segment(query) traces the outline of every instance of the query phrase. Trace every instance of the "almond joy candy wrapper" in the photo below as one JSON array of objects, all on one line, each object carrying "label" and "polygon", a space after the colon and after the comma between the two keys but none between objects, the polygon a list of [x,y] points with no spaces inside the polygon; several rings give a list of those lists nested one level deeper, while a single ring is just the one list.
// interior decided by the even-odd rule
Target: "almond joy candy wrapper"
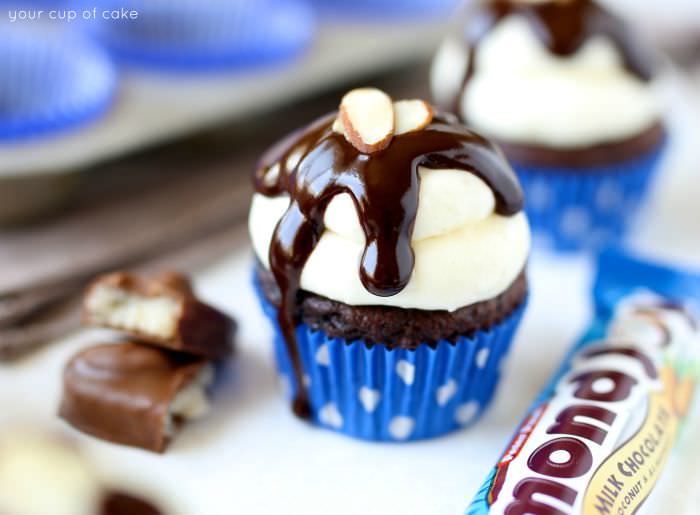
[{"label": "almond joy candy wrapper", "polygon": [[560,368],[526,415],[466,514],[547,515],[622,515],[645,512],[645,502],[652,496],[682,431],[691,407],[699,370],[700,329],[695,308],[700,298],[700,277],[642,261],[616,250],[609,250],[600,255],[594,291],[595,317],[584,337],[573,347]]}]

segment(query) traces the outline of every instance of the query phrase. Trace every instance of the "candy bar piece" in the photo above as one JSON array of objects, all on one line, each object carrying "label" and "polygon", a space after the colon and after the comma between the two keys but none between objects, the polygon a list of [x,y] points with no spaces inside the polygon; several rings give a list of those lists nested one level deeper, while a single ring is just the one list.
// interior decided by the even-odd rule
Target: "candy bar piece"
[{"label": "candy bar piece", "polygon": [[70,360],[65,369],[63,398],[60,409],[60,416],[77,429],[107,441],[138,447],[160,453],[164,451],[179,425],[185,421],[203,416],[208,410],[207,388],[213,381],[213,366],[204,359],[152,346],[125,342],[94,346],[79,353]]},{"label": "candy bar piece", "polygon": [[0,513],[11,515],[97,515],[100,511],[102,488],[92,469],[77,449],[59,440],[29,431],[7,433],[0,437]]},{"label": "candy bar piece", "polygon": [[[594,291],[595,317],[584,337],[578,342],[524,418],[468,510],[466,515],[509,514],[564,514],[571,515],[677,513],[667,506],[677,495],[677,482],[658,479],[674,471],[669,456],[682,438],[682,429],[688,418],[699,377],[700,328],[691,307],[700,299],[700,276],[645,262],[617,250],[608,250],[599,257],[599,268]],[[657,502],[657,508],[649,509],[650,502]]]},{"label": "candy bar piece", "polygon": [[118,492],[110,492],[104,497],[100,515],[161,515],[161,511],[150,503],[142,499],[126,494]]},{"label": "candy bar piece", "polygon": [[125,332],[142,341],[175,350],[217,360],[227,357],[232,349],[232,340],[236,327],[235,322],[225,314],[197,299],[187,278],[181,274],[170,272],[149,278],[143,278],[127,272],[117,272],[98,278],[88,288],[84,302],[84,320],[87,324],[105,327]]}]

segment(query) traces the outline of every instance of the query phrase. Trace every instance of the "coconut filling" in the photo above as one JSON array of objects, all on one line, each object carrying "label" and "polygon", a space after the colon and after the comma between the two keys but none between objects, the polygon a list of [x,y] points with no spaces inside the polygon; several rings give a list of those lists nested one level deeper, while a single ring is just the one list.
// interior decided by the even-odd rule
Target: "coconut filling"
[{"label": "coconut filling", "polygon": [[182,312],[182,305],[180,301],[166,296],[152,297],[137,295],[112,286],[99,285],[87,296],[86,307],[93,322],[99,324],[164,339],[170,339],[175,337],[177,324]]},{"label": "coconut filling", "polygon": [[212,364],[208,364],[203,367],[195,378],[189,383],[179,390],[169,407],[166,423],[166,433],[168,437],[173,436],[179,424],[186,421],[198,419],[203,417],[209,412],[210,406],[207,391],[212,384],[214,379],[214,368]]},{"label": "coconut filling", "polygon": [[103,493],[101,485],[94,472],[74,448],[29,430],[0,437],[0,513],[10,515],[93,515],[97,513]]}]

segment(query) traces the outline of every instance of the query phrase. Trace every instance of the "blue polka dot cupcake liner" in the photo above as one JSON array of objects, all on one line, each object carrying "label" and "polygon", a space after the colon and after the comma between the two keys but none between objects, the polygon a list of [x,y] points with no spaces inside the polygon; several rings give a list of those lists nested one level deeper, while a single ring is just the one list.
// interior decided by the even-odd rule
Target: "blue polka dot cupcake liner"
[{"label": "blue polka dot cupcake liner", "polygon": [[460,4],[459,0],[356,0],[352,1],[342,0],[312,0],[312,2],[322,16],[328,18],[355,18],[368,20],[385,19],[403,19],[421,17],[444,17],[451,14]]},{"label": "blue polka dot cupcake liner", "polygon": [[105,113],[112,104],[117,86],[117,76],[113,64],[106,53],[88,41],[63,35],[50,35],[32,30],[4,27],[0,45],[0,140],[11,140],[35,137],[75,128],[98,118]]},{"label": "blue polka dot cupcake liner", "polygon": [[316,30],[314,12],[310,4],[304,0],[216,0],[208,2],[193,0],[109,0],[98,4],[98,12],[123,9],[136,13],[135,19],[104,19],[100,16],[82,26],[121,62],[140,67],[187,72],[245,69],[281,63],[299,56],[311,43]]},{"label": "blue polka dot cupcake liner", "polygon": [[624,237],[643,203],[663,156],[666,145],[662,144],[652,152],[637,159],[613,165],[598,167],[594,169],[565,169],[528,166],[510,161],[518,175],[525,193],[527,211],[537,245],[559,251],[568,252],[583,250],[595,251]]},{"label": "blue polka dot cupcake liner", "polygon": [[[381,344],[369,345],[364,342],[332,338],[303,324],[297,327],[296,336],[304,372],[304,387],[308,390],[314,421],[318,426],[359,439],[371,441],[402,442],[434,438],[471,425],[479,419],[491,402],[500,379],[501,369],[525,309],[525,304],[506,319],[487,331],[480,331],[469,337],[460,337],[456,342],[440,341],[432,347],[424,343],[414,350],[396,348],[392,350]],[[291,400],[296,392],[291,365],[283,337],[277,322],[277,309],[267,300],[254,279],[256,291],[265,313],[275,328],[274,349],[278,368],[283,386]]]}]

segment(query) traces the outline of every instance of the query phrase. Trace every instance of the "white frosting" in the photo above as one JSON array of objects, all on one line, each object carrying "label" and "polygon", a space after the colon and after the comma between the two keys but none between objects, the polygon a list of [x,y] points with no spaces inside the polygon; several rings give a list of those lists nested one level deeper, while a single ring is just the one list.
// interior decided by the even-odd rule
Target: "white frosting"
[{"label": "white frosting", "polygon": [[620,140],[635,136],[652,126],[661,116],[661,108],[655,84],[644,81],[626,69],[620,52],[607,37],[591,37],[574,56],[560,57],[551,53],[532,30],[528,22],[518,15],[511,15],[503,20],[486,35],[477,48],[475,72],[466,89],[460,92],[468,61],[468,50],[464,44],[454,39],[447,39],[434,60],[431,76],[433,94],[438,102],[445,104],[458,95],[462,96],[462,117],[478,130],[505,141],[528,144],[540,144],[551,147],[573,148]]},{"label": "white frosting", "polygon": [[[339,195],[331,201],[325,216],[326,230],[307,262],[301,277],[301,287],[305,290],[351,305],[382,305],[429,310],[453,310],[492,298],[504,292],[524,269],[530,248],[530,234],[527,220],[522,212],[509,218],[494,213],[495,200],[490,188],[475,175],[460,170],[429,170],[421,167],[420,201],[412,243],[415,259],[413,274],[406,288],[394,297],[379,297],[367,292],[360,280],[360,262],[364,247],[364,238],[353,202],[348,195]],[[270,198],[255,193],[250,212],[249,227],[254,250],[263,264],[269,268],[268,256],[270,243],[275,227],[289,205],[288,196]]]},{"label": "white frosting", "polygon": [[94,472],[74,449],[30,432],[24,432],[0,438],[0,513],[16,515],[93,515],[98,513],[102,490]]},{"label": "white frosting", "polygon": [[[470,223],[487,218],[495,210],[495,199],[489,187],[476,175],[458,170],[437,170],[420,168],[419,172],[421,180],[419,205],[414,228],[413,238],[417,241],[450,232]],[[328,206],[324,220],[328,229],[360,243],[364,243],[364,235],[358,220],[352,198],[346,193],[335,197]]]},{"label": "white frosting", "polygon": [[467,71],[469,60],[469,52],[462,40],[454,37],[449,37],[443,43],[439,49],[432,63],[430,78],[430,85],[433,98],[437,104],[444,106],[451,106],[459,93],[464,81]]}]

